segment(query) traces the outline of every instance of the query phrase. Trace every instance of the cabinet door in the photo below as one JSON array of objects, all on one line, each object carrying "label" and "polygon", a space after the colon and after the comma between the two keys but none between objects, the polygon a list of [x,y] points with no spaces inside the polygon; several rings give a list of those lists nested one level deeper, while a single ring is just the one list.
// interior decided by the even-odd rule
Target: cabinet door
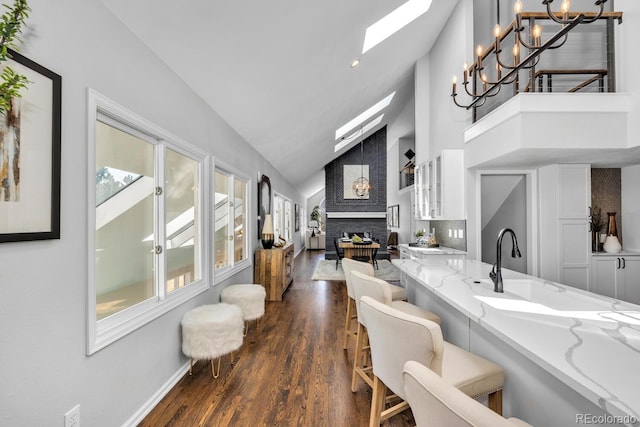
[{"label": "cabinet door", "polygon": [[618,270],[618,258],[614,257],[594,257],[593,262],[593,292],[602,295],[608,296],[613,298],[617,298],[616,293],[616,278]]},{"label": "cabinet door", "polygon": [[465,219],[464,200],[465,195],[464,186],[465,177],[464,160],[464,150],[443,150],[439,156],[435,158],[436,181],[434,185],[436,189],[435,200],[435,218],[442,219],[454,220]]},{"label": "cabinet door", "polygon": [[559,220],[559,263],[559,282],[568,285],[585,290],[589,290],[590,273],[589,266],[591,260],[589,225],[587,220]]},{"label": "cabinet door", "polygon": [[562,219],[577,218],[587,218],[590,214],[589,210],[591,195],[591,172],[590,165],[573,164],[571,165],[560,165],[558,171],[558,217]]},{"label": "cabinet door", "polygon": [[427,164],[423,163],[416,168],[416,178],[414,186],[415,198],[415,215],[416,219],[429,219],[428,194],[428,171]]},{"label": "cabinet door", "polygon": [[624,276],[623,285],[620,286],[618,298],[635,304],[640,304],[640,257],[634,256],[626,256],[621,257],[622,261],[621,269],[617,271]]}]

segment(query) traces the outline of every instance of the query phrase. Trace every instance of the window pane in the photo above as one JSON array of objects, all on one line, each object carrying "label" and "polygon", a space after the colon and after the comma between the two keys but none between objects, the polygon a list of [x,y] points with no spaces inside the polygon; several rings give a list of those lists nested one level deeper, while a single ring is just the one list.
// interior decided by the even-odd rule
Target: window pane
[{"label": "window pane", "polygon": [[278,241],[280,236],[283,236],[283,199],[278,195],[274,193],[273,202],[273,210],[274,232],[274,238],[276,242]]},{"label": "window pane", "polygon": [[215,227],[214,234],[215,256],[215,268],[217,269],[225,267],[229,265],[228,247],[229,225],[229,180],[228,176],[216,171],[215,176]]},{"label": "window pane", "polygon": [[292,205],[290,200],[286,199],[285,201],[284,218],[284,238],[288,241],[292,240],[291,239],[291,223],[292,215],[291,213],[292,209]]},{"label": "window pane", "polygon": [[153,222],[154,214],[154,145],[138,137],[101,122],[96,122],[96,223],[95,246],[96,313],[97,319],[101,319],[147,299],[156,297],[154,282],[154,256],[152,251],[154,244]]},{"label": "window pane", "polygon": [[199,179],[199,163],[168,148],[166,154],[166,171],[165,206],[166,230],[167,284],[167,293],[200,279],[199,262],[201,238],[198,226],[199,222],[197,216],[199,212],[198,195],[200,186]]},{"label": "window pane", "polygon": [[246,258],[246,250],[245,246],[246,234],[246,225],[247,199],[246,195],[247,187],[247,183],[235,177],[234,182],[234,262],[240,261]]}]

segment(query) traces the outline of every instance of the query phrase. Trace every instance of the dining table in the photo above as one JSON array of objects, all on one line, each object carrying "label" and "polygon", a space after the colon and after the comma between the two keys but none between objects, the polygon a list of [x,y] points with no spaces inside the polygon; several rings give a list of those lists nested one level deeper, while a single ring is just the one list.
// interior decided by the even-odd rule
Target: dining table
[{"label": "dining table", "polygon": [[354,259],[364,259],[364,257],[368,257],[368,262],[373,262],[372,254],[374,249],[379,249],[381,245],[377,242],[373,241],[365,241],[361,243],[355,243],[352,241],[341,240],[338,245],[339,248],[344,250],[344,257]]}]

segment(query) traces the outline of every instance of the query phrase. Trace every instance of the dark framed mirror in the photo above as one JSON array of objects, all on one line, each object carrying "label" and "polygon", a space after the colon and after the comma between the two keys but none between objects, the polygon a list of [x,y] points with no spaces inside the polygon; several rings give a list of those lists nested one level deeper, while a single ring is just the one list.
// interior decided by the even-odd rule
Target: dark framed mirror
[{"label": "dark framed mirror", "polygon": [[256,234],[258,239],[260,239],[264,222],[265,215],[271,213],[272,203],[272,192],[271,183],[269,177],[263,174],[258,184],[258,229]]}]

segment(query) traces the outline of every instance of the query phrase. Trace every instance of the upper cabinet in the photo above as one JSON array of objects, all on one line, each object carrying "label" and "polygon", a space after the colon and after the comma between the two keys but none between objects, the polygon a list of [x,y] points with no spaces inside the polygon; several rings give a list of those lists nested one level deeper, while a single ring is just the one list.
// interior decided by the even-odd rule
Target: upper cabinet
[{"label": "upper cabinet", "polygon": [[426,220],[435,219],[465,219],[464,204],[464,150],[443,150],[440,154],[425,163],[419,165],[416,171],[415,197],[416,201],[416,219]]},{"label": "upper cabinet", "polygon": [[584,219],[590,217],[591,180],[591,170],[590,165],[578,164],[565,164],[558,168],[558,216],[565,219],[574,218]]}]

